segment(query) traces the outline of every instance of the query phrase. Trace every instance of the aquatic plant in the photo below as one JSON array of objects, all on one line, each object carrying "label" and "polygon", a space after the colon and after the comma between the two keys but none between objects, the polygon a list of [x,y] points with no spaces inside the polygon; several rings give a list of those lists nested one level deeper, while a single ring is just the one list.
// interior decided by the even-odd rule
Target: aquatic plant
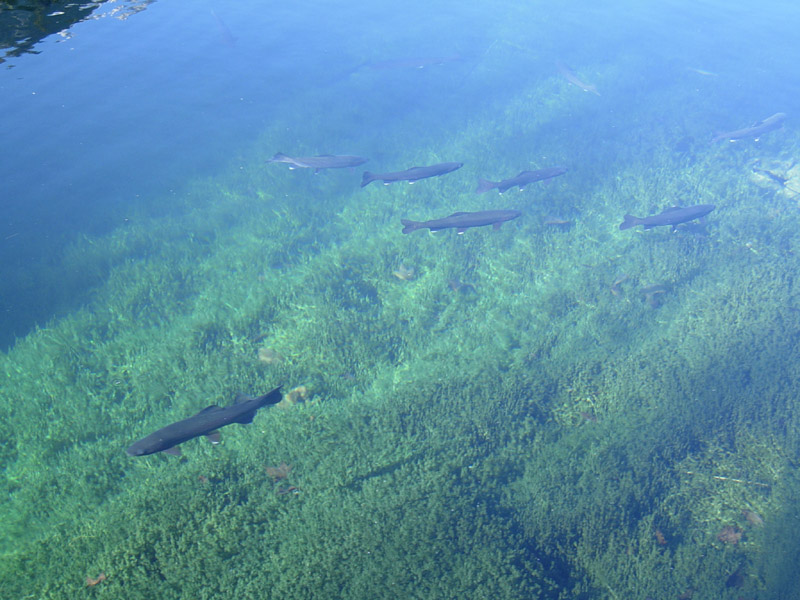
[{"label": "aquatic plant", "polygon": [[[641,128],[606,122],[605,96],[565,95],[553,74],[450,129],[400,132],[417,143],[392,145],[398,163],[412,165],[465,157],[464,177],[358,191],[347,178],[300,178],[262,168],[260,157],[190,186],[179,213],[138,221],[101,239],[79,241],[67,255],[72,270],[93,264],[99,280],[91,303],[32,332],[1,358],[0,460],[4,468],[0,596],[74,599],[103,574],[90,593],[111,598],[252,597],[268,591],[276,597],[586,598],[675,597],[690,590],[705,597],[730,598],[729,578],[746,564],[745,593],[791,589],[797,556],[797,484],[791,470],[800,437],[793,390],[797,285],[786,260],[800,240],[791,219],[749,202],[749,151],[698,150],[693,163],[673,154],[678,125],[665,125],[634,145]],[[482,171],[518,173],[520,139],[538,156],[581,167],[581,177],[566,175],[553,185],[502,198],[525,215],[497,231],[401,236],[399,218],[482,208],[471,187]],[[159,455],[133,461],[122,452],[128,442],[172,420],[281,383],[314,399],[259,415],[251,426],[227,428],[217,448],[196,440],[187,444],[183,461]],[[617,223],[625,211],[651,212],[686,197],[724,199],[705,230],[619,234]],[[662,108],[642,91],[634,89],[622,107],[653,123]],[[670,293],[658,293],[658,311],[644,303],[639,291],[655,282]],[[572,227],[556,229],[541,223],[553,211],[570,216]],[[277,124],[257,148],[275,147],[289,140]],[[593,68],[600,83],[635,59],[622,57],[619,66]],[[715,537],[727,526],[742,530],[738,544],[724,544]],[[603,142],[601,150],[575,142],[571,127]],[[414,265],[414,277],[396,278],[397,265]],[[759,513],[764,526],[749,522],[743,510]],[[767,556],[767,538],[785,559]]]}]

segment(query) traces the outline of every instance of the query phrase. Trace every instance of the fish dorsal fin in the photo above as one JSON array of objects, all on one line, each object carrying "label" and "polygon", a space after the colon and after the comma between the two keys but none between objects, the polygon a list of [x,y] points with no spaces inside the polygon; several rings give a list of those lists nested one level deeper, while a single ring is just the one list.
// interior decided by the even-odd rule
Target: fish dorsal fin
[{"label": "fish dorsal fin", "polygon": [[515,177],[518,178],[525,175],[526,175],[533,172],[534,171],[527,170],[523,170]]},{"label": "fish dorsal fin", "polygon": [[234,401],[234,404],[241,404],[241,403],[249,401],[253,399],[253,397],[243,393],[238,393]]},{"label": "fish dorsal fin", "polygon": [[448,218],[451,217],[459,216],[468,214],[470,213],[465,212],[461,211],[463,212],[456,212],[451,214]]},{"label": "fish dorsal fin", "polygon": [[319,155],[319,157],[323,157],[330,158],[334,157],[334,155],[330,154],[321,154],[323,155]]},{"label": "fish dorsal fin", "polygon": [[203,414],[215,411],[221,410],[220,406],[214,405],[210,405],[199,412],[196,414]]},{"label": "fish dorsal fin", "polygon": [[664,210],[664,213],[680,210],[681,210],[684,208],[680,206],[673,206]]}]

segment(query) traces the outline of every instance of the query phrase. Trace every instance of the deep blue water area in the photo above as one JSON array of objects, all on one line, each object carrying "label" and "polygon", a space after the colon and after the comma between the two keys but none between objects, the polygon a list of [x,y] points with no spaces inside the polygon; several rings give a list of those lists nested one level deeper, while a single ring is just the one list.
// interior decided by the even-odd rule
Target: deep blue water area
[{"label": "deep blue water area", "polygon": [[[428,135],[446,136],[472,120],[493,119],[499,129],[515,126],[503,115],[504,103],[534,81],[553,76],[554,59],[614,78],[593,110],[596,133],[606,140],[630,126],[649,129],[630,112],[639,97],[665,87],[662,119],[687,122],[710,131],[746,123],[780,110],[791,113],[797,106],[795,67],[799,56],[794,27],[799,10],[786,2],[758,5],[672,2],[655,6],[619,3],[599,7],[570,2],[559,5],[511,2],[412,4],[313,2],[295,6],[199,2],[190,7],[174,2],[155,2],[119,20],[119,3],[100,4],[95,16],[37,44],[36,53],[10,58],[0,74],[0,87],[6,158],[0,166],[4,198],[0,237],[4,268],[0,338],[5,344],[73,304],[94,282],[78,279],[63,287],[68,298],[35,290],[53,275],[38,275],[77,235],[95,235],[123,226],[136,215],[167,211],[188,180],[229,167],[233,161],[256,159],[251,145],[268,126],[284,121],[296,148],[311,152],[362,152],[376,160],[396,154],[395,148],[422,147]],[[697,106],[670,103],[668,88],[676,83],[697,88]],[[558,127],[574,127],[575,140],[588,140],[579,116],[565,114]],[[483,155],[464,157],[474,165],[505,149],[492,144],[490,125]],[[74,274],[62,273],[67,284]]]}]

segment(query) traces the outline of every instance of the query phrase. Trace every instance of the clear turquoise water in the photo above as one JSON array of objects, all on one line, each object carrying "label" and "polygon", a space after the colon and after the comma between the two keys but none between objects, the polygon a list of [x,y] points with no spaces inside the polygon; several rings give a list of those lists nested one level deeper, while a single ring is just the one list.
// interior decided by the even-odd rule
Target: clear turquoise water
[{"label": "clear turquoise water", "polygon": [[[362,597],[475,598],[796,598],[798,411],[796,407],[798,146],[796,6],[775,2],[759,5],[674,2],[660,6],[511,3],[407,5],[153,3],[122,20],[110,1],[64,35],[45,37],[31,54],[8,58],[0,72],[0,110],[6,150],[0,169],[4,192],[0,226],[1,462],[0,596],[12,598]],[[262,393],[278,384],[306,391],[303,401],[259,412],[253,425],[225,427],[220,447],[193,440],[184,444],[184,458],[125,456],[129,443],[211,404],[229,404],[238,392]],[[359,188],[361,169],[314,173],[264,163],[278,151],[296,155],[359,154],[374,172],[456,160],[466,164],[455,173],[417,183]],[[400,218],[427,219],[486,209],[517,209],[524,214],[498,230],[401,234]],[[676,230],[618,230],[623,214],[651,215],[673,205],[716,204],[706,221]],[[497,179],[562,163],[568,173],[520,192],[475,194],[478,178]],[[710,144],[714,132],[739,129],[779,111],[787,114],[786,125],[758,139]],[[560,76],[555,61],[565,62],[600,95],[584,92]]]}]

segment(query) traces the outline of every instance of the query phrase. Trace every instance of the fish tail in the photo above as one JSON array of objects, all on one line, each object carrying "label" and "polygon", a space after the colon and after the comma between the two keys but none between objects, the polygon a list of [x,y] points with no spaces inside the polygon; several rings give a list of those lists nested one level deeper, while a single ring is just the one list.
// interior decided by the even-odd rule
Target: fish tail
[{"label": "fish tail", "polygon": [[373,173],[368,171],[365,171],[362,176],[362,180],[361,185],[362,189],[364,187],[373,181],[377,179]]},{"label": "fish tail", "polygon": [[478,187],[476,191],[478,193],[484,193],[498,186],[499,184],[495,182],[490,181],[483,179],[479,179],[479,183]]},{"label": "fish tail", "polygon": [[281,384],[266,394],[257,398],[257,404],[258,408],[269,405],[276,404],[282,400],[283,396],[281,392],[282,386]]},{"label": "fish tail", "polygon": [[619,226],[619,230],[624,230],[635,226],[639,223],[640,219],[639,218],[629,214],[625,214],[623,222]]},{"label": "fish tail", "polygon": [[285,159],[289,157],[283,153],[279,152],[272,157],[272,158],[267,160],[266,162],[272,163],[273,162],[282,162],[284,158]]},{"label": "fish tail", "polygon": [[404,227],[402,231],[403,234],[407,234],[412,232],[422,227],[424,225],[420,222],[414,221],[406,219],[401,219],[401,222]]}]

